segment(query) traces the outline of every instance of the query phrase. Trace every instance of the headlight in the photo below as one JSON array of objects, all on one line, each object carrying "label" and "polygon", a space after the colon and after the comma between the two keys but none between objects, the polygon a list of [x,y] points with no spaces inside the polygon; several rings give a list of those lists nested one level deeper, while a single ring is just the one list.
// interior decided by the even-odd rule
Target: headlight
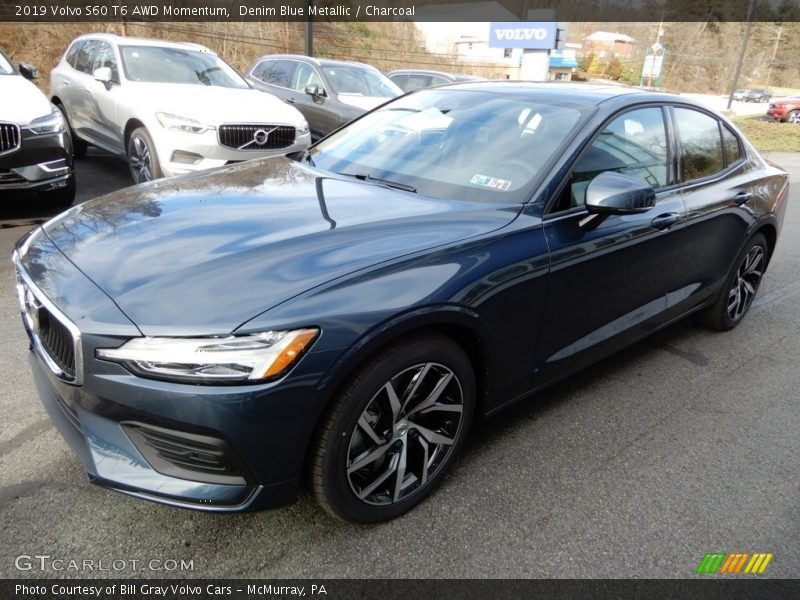
[{"label": "headlight", "polygon": [[297,128],[296,131],[297,136],[302,136],[308,134],[310,130],[308,124],[306,123],[305,125]]},{"label": "headlight", "polygon": [[40,118],[35,119],[23,128],[37,135],[60,133],[65,129],[65,123],[61,112],[57,109],[53,108],[53,112]]},{"label": "headlight", "polygon": [[202,384],[227,383],[256,383],[276,378],[286,372],[310,346],[319,334],[319,329],[301,329],[292,331],[274,331],[242,336],[231,336],[223,338],[167,338],[145,337],[132,339],[116,349],[97,349],[97,358],[120,363],[134,373],[144,377]]},{"label": "headlight", "polygon": [[188,133],[200,134],[213,129],[214,126],[206,125],[196,120],[162,112],[157,112],[156,117],[161,125],[166,129]]}]

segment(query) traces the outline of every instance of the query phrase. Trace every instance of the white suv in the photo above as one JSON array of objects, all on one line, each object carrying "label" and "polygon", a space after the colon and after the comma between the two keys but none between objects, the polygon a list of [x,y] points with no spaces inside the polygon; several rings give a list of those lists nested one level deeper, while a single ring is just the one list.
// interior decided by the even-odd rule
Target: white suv
[{"label": "white suv", "polygon": [[125,37],[107,34],[90,34],[75,39],[50,75],[51,101],[63,112],[72,132],[76,157],[84,156],[88,143],[127,159],[134,181],[138,182],[210,168],[259,157],[288,154],[304,150],[310,143],[308,123],[300,112],[274,96],[251,88],[234,69],[207,48],[194,44]]}]

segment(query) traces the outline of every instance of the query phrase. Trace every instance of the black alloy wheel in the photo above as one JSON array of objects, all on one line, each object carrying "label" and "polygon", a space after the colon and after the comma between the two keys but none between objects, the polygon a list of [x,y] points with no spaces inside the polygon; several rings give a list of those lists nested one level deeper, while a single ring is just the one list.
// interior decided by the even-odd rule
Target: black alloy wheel
[{"label": "black alloy wheel", "polygon": [[474,410],[475,398],[475,381],[470,360],[455,342],[439,335],[426,335],[399,342],[366,363],[344,388],[326,419],[317,442],[312,474],[315,495],[322,506],[336,517],[359,523],[381,522],[402,514],[420,502],[435,486],[452,463],[466,436]]},{"label": "black alloy wheel", "polygon": [[131,174],[134,183],[144,183],[162,177],[162,174],[154,144],[151,137],[145,128],[138,128],[132,132],[129,138],[127,146],[128,161]]},{"label": "black alloy wheel", "polygon": [[767,266],[768,248],[766,238],[760,233],[750,239],[736,261],[724,284],[716,303],[705,311],[705,320],[710,327],[722,331],[730,330],[740,323],[752,305]]}]

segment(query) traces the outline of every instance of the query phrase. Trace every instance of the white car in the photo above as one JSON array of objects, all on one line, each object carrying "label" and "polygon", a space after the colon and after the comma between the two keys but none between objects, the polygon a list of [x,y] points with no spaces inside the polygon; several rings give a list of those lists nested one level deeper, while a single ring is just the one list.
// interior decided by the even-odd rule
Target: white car
[{"label": "white car", "polygon": [[260,157],[288,154],[304,150],[311,140],[307,122],[299,111],[271,95],[254,89],[229,65],[208,49],[200,45],[90,33],[75,39],[50,75],[50,91],[53,104],[61,109],[71,129],[77,158],[85,155],[87,145],[94,145],[128,160],[133,180],[138,183],[161,177],[181,174]]},{"label": "white car", "polygon": [[11,189],[38,192],[40,196],[53,205],[67,205],[72,203],[76,193],[73,166],[73,154],[72,145],[63,118],[46,97],[31,81],[38,76],[38,71],[30,65],[21,63],[17,69],[0,48],[0,127],[0,198],[9,198]]}]

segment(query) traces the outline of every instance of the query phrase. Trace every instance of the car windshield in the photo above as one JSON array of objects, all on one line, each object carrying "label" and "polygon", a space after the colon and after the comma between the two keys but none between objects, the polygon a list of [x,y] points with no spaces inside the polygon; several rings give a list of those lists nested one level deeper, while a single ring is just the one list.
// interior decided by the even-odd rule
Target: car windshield
[{"label": "car windshield", "polygon": [[535,185],[569,138],[584,113],[592,110],[592,106],[576,103],[549,103],[530,96],[438,87],[401,98],[359,119],[317,144],[310,152],[310,159],[318,168],[439,198],[510,203],[523,203],[528,201]]},{"label": "car windshield", "polygon": [[322,68],[335,92],[339,94],[392,98],[402,95],[402,90],[386,77],[380,73],[368,68],[355,65],[324,65]]},{"label": "car windshield", "polygon": [[12,64],[2,52],[0,52],[0,75],[11,75],[15,74],[15,70]]},{"label": "car windshield", "polygon": [[250,87],[233,68],[211,52],[167,47],[145,46],[124,46],[120,48],[126,77],[130,80],[137,82],[190,84],[234,88],[245,88]]}]

